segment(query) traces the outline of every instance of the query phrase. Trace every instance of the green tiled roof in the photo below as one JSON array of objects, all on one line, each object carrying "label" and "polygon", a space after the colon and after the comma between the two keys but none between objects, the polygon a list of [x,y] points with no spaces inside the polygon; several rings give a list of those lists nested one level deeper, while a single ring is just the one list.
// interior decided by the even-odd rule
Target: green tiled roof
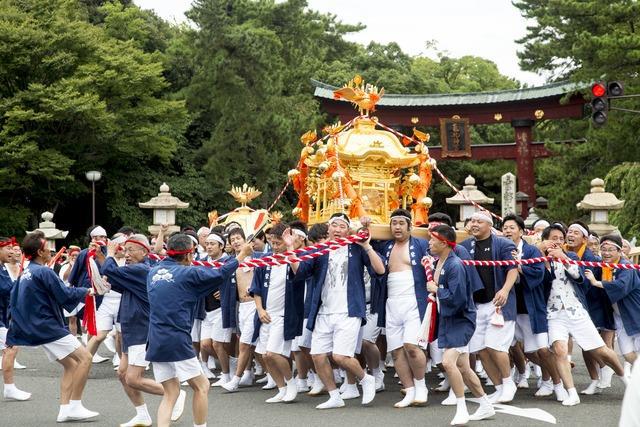
[{"label": "green tiled roof", "polygon": [[[512,102],[561,96],[584,89],[588,86],[564,81],[542,86],[522,89],[466,93],[428,94],[390,94],[386,93],[378,103],[379,106],[400,107],[433,106],[466,105]],[[333,99],[333,92],[337,87],[312,79],[311,82],[315,88],[314,97],[325,98]]]}]

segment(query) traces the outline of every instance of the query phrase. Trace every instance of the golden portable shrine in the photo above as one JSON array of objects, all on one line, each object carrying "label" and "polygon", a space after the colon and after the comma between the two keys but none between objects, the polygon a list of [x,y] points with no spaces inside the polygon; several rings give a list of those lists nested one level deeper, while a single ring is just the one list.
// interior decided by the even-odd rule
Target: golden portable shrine
[{"label": "golden portable shrine", "polygon": [[323,128],[323,138],[318,138],[313,130],[301,136],[303,147],[297,167],[287,173],[300,199],[292,213],[306,223],[311,224],[327,221],[335,212],[346,212],[353,220],[366,215],[371,218],[374,225],[371,230],[374,236],[385,237],[389,232],[388,224],[391,212],[400,207],[412,210],[414,225],[420,225],[428,222],[428,211],[432,203],[427,195],[432,177],[431,169],[432,165],[425,143],[429,141],[429,135],[414,128],[411,138],[385,126],[370,114],[375,111],[375,106],[385,91],[365,82],[359,75],[334,92],[334,97],[352,102],[360,114],[346,124],[339,123]]}]

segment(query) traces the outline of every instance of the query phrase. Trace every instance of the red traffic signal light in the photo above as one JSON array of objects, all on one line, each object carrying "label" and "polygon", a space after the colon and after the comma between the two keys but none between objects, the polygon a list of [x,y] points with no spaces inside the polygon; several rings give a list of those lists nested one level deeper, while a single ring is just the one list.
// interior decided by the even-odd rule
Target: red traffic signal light
[{"label": "red traffic signal light", "polygon": [[593,84],[591,90],[594,97],[600,97],[604,96],[607,92],[607,88],[606,88],[604,83],[597,83]]}]

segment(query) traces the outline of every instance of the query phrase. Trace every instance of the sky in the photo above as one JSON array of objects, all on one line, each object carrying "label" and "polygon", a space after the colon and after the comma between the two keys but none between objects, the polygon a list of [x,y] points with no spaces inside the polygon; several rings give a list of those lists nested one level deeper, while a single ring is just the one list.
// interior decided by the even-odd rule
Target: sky
[{"label": "sky", "polygon": [[[367,26],[366,30],[347,36],[349,40],[365,44],[374,41],[381,43],[397,42],[407,54],[435,57],[435,51],[426,49],[426,42],[436,40],[438,49],[454,57],[473,55],[488,59],[496,63],[500,72],[530,86],[544,85],[544,77],[520,69],[516,52],[522,48],[514,41],[525,35],[527,22],[509,0],[367,0],[308,0],[309,8],[337,15],[342,22],[352,24],[361,23]],[[133,0],[144,9],[152,9],[160,16],[172,22],[186,22],[184,13],[191,6],[191,0]]]}]

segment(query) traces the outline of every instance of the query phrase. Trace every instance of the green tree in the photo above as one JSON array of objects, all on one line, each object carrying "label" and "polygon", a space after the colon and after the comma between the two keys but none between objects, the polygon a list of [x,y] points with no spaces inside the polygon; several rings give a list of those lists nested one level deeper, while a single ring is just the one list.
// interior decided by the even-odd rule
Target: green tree
[{"label": "green tree", "polygon": [[[105,171],[100,187],[107,197],[101,204],[111,215],[102,221],[121,223],[130,219],[129,211],[119,204],[133,204],[131,198],[140,195],[128,193],[128,198],[119,199],[116,191],[139,179],[135,171],[147,169],[160,171],[171,159],[187,123],[187,116],[183,101],[164,100],[161,96],[167,85],[162,75],[163,65],[158,54],[143,53],[133,40],[122,41],[109,36],[104,29],[87,22],[87,11],[77,1],[69,0],[0,0],[0,145],[0,204],[7,210],[16,212],[20,216],[1,215],[0,228],[7,233],[19,233],[36,222],[36,215],[44,210],[61,209],[65,218],[56,217],[61,224],[75,224],[76,230],[85,228],[89,222],[79,218],[78,202],[86,197],[87,184],[83,173],[90,169]],[[153,188],[157,183],[146,183]]]}]

